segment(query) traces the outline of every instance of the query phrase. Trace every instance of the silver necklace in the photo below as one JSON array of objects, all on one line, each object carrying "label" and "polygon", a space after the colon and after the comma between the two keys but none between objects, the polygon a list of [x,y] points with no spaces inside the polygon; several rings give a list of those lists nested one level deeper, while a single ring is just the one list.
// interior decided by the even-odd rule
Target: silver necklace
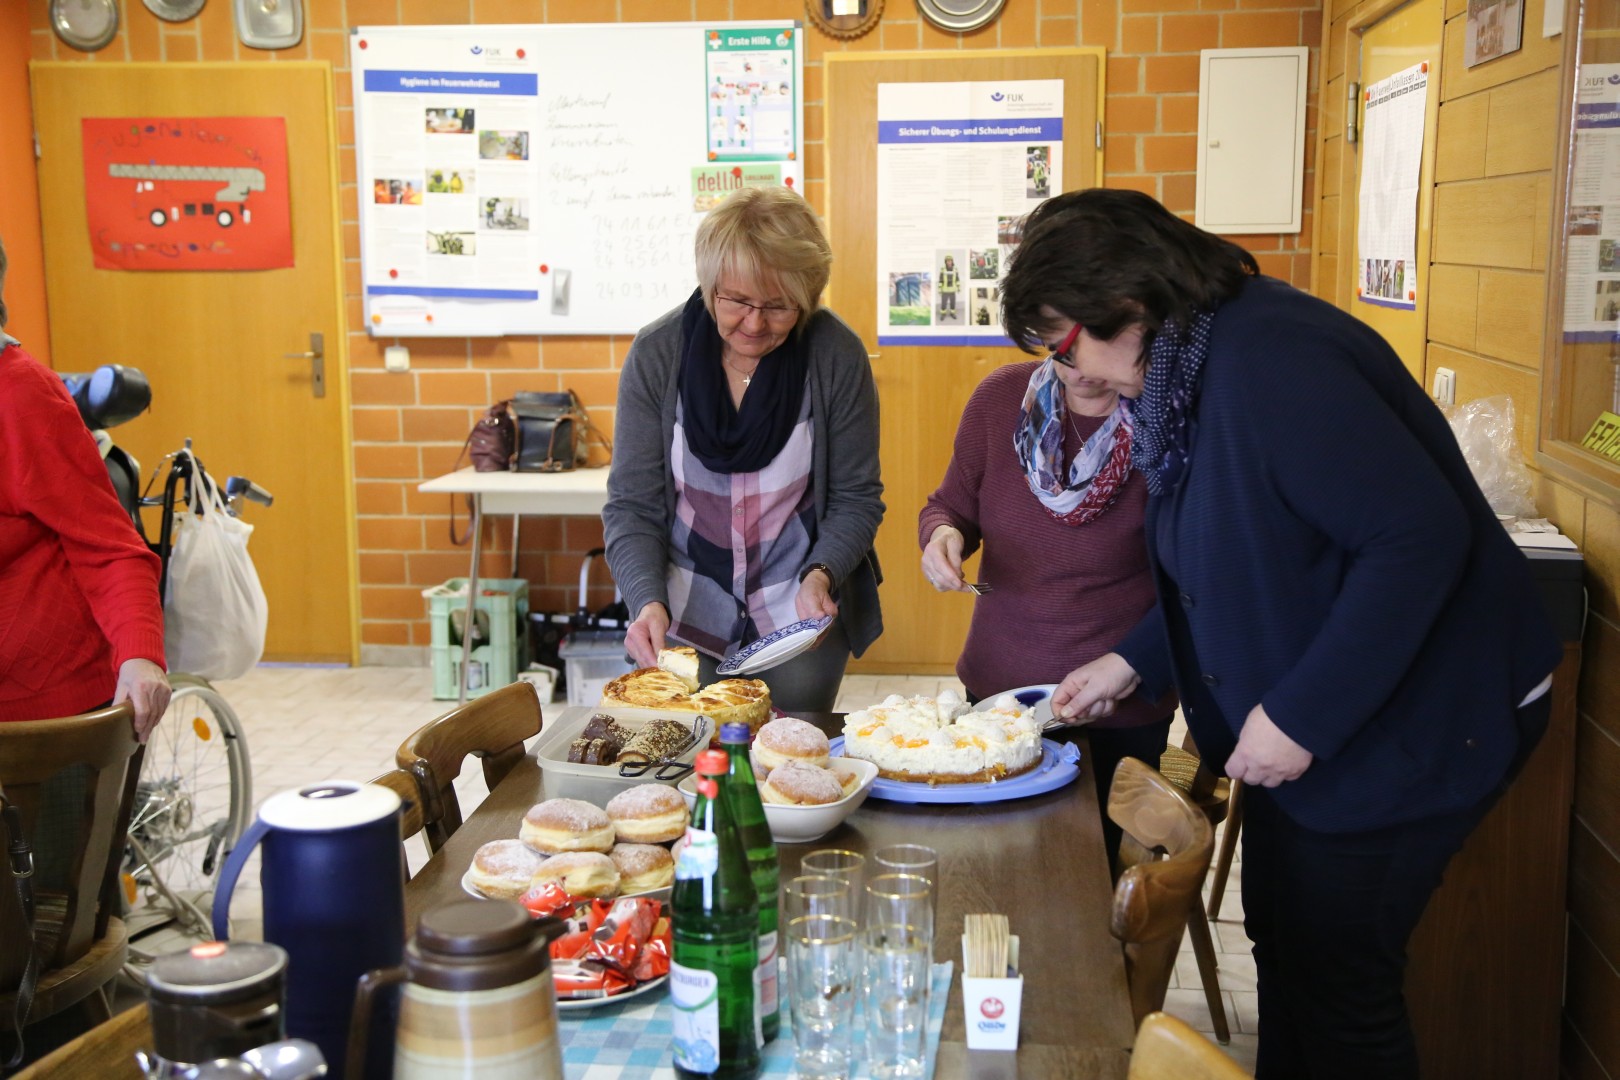
[{"label": "silver necklace", "polygon": [[723,356],[723,363],[729,368],[741,376],[745,387],[751,385],[752,374],[757,371],[758,363],[756,362],[755,368],[746,372],[734,365],[727,357]]}]

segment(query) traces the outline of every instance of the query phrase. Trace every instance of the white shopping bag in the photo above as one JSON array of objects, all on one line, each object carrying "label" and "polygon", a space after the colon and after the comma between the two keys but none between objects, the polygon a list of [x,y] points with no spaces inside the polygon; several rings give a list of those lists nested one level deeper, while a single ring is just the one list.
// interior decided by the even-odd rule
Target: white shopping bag
[{"label": "white shopping bag", "polygon": [[[216,484],[194,478],[190,512],[176,512],[165,602],[165,647],[169,670],[188,673],[212,680],[241,677],[256,664],[263,653],[268,615],[267,601],[247,548],[253,526],[229,516]],[[201,476],[194,466],[193,478]]]}]

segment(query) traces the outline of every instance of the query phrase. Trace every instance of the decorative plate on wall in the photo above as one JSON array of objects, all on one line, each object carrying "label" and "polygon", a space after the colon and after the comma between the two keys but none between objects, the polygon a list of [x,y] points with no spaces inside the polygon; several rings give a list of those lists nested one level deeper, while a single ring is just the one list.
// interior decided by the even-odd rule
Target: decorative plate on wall
[{"label": "decorative plate on wall", "polygon": [[189,20],[197,15],[204,6],[206,0],[142,0],[147,9],[161,19],[172,22],[181,22]]},{"label": "decorative plate on wall", "polygon": [[1003,9],[1006,0],[916,0],[919,12],[932,23],[942,29],[954,32],[966,32],[980,29],[994,20]]},{"label": "decorative plate on wall", "polygon": [[885,0],[806,0],[806,11],[811,21],[824,33],[832,37],[846,40],[862,36],[876,26],[882,16]]},{"label": "decorative plate on wall", "polygon": [[117,0],[51,0],[49,14],[52,27],[60,39],[75,49],[87,52],[98,51],[110,43],[116,35],[119,24]]}]

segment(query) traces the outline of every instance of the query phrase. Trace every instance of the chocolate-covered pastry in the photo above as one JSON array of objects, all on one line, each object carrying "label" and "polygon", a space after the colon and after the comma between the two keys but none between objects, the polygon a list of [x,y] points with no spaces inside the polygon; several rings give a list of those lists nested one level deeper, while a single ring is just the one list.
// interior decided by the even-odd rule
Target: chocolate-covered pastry
[{"label": "chocolate-covered pastry", "polygon": [[582,737],[578,737],[571,741],[567,755],[567,762],[578,764],[585,763],[585,754],[591,740]]},{"label": "chocolate-covered pastry", "polygon": [[654,720],[647,724],[628,741],[619,753],[617,760],[621,763],[663,762],[669,760],[691,740],[691,728],[672,720]]},{"label": "chocolate-covered pastry", "polygon": [[609,765],[614,764],[618,757],[620,749],[616,743],[610,740],[602,738],[592,738],[589,742],[584,752],[583,763],[593,765]]},{"label": "chocolate-covered pastry", "polygon": [[618,724],[614,718],[605,714],[596,714],[587,723],[582,733],[585,739],[603,739],[622,746],[630,740],[632,733]]}]

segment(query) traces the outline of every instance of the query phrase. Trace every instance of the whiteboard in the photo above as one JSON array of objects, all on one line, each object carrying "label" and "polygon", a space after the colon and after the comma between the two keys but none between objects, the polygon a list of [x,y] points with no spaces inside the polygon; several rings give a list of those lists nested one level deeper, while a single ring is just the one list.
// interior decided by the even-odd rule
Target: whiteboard
[{"label": "whiteboard", "polygon": [[705,212],[731,191],[747,186],[784,184],[803,190],[803,40],[797,22],[359,27],[351,35],[365,325],[374,336],[466,336],[631,333],[684,300],[696,286],[692,238]]}]

